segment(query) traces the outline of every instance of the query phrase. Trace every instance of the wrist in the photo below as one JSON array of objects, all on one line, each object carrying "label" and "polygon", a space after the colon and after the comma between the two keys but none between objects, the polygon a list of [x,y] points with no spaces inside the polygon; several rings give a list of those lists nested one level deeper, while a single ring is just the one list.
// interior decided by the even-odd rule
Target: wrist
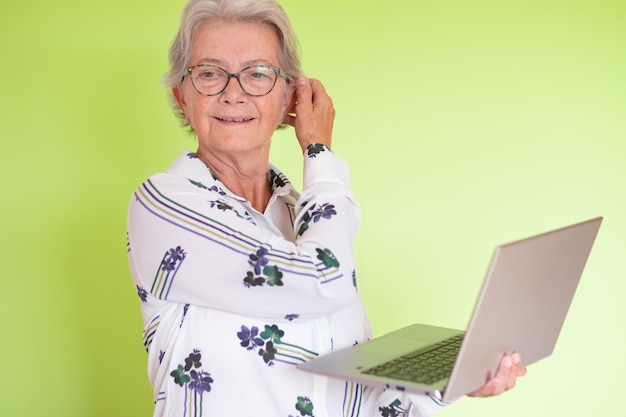
[{"label": "wrist", "polygon": [[304,156],[309,158],[313,158],[317,156],[319,154],[323,152],[331,152],[332,154],[332,151],[328,145],[321,143],[311,143],[305,148],[304,152]]}]

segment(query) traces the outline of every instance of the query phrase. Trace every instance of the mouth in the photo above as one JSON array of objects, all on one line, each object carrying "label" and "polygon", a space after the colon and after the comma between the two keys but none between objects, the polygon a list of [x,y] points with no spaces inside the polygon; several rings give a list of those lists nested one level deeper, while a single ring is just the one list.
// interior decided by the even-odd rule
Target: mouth
[{"label": "mouth", "polygon": [[237,123],[250,122],[250,121],[254,120],[254,118],[244,117],[215,117],[218,121],[232,123]]}]

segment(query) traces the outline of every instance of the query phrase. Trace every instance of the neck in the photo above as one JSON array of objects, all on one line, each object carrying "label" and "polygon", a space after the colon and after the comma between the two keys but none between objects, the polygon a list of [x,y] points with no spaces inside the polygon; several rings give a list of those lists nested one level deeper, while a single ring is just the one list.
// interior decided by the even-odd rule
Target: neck
[{"label": "neck", "polygon": [[267,174],[268,170],[269,158],[265,157],[254,158],[254,160],[240,160],[232,158],[225,159],[217,157],[217,155],[205,152],[199,149],[197,153],[198,158],[208,167],[229,190],[235,194],[247,200],[257,212],[264,213],[272,193],[272,189],[270,181]]}]

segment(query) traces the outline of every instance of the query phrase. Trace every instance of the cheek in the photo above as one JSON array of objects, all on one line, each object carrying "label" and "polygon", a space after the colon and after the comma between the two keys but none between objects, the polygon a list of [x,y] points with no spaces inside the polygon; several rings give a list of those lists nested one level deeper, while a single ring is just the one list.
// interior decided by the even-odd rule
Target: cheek
[{"label": "cheek", "polygon": [[274,129],[282,122],[284,105],[283,107],[283,101],[275,97],[269,100],[258,101],[255,103],[263,125],[269,129]]},{"label": "cheek", "polygon": [[187,109],[185,115],[187,122],[196,128],[196,125],[199,124],[206,123],[207,117],[206,118],[207,110],[207,103],[203,99],[204,97],[198,95],[198,97],[194,97],[189,99],[187,103]]},{"label": "cheek", "polygon": [[184,112],[186,122],[191,125],[196,129],[197,128],[196,124],[200,123],[201,124],[205,118],[202,114],[206,114],[206,110],[209,104],[206,96],[203,96],[197,93],[193,88],[185,85],[180,93],[180,99],[179,104]]}]

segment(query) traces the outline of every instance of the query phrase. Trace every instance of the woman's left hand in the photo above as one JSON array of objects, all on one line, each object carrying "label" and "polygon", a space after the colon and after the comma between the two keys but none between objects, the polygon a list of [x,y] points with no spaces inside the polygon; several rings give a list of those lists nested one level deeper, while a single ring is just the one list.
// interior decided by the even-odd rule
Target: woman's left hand
[{"label": "woman's left hand", "polygon": [[329,96],[319,80],[310,78],[299,77],[296,82],[296,102],[294,106],[295,116],[287,114],[283,122],[294,127],[296,135],[303,152],[313,143],[317,143],[325,145],[330,148],[332,139],[332,133],[335,111],[332,100]]},{"label": "woman's left hand", "polygon": [[503,356],[495,376],[489,379],[485,385],[472,393],[467,395],[471,397],[487,397],[499,395],[513,388],[516,384],[517,378],[525,375],[527,371],[526,368],[521,367],[521,357],[519,353],[516,352],[512,354]]}]

